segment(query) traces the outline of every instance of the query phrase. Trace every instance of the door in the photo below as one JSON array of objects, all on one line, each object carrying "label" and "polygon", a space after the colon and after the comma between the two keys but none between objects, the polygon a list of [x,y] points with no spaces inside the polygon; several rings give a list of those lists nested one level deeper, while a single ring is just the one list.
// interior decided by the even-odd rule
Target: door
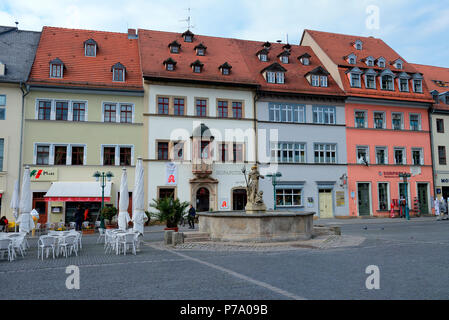
[{"label": "door", "polygon": [[33,192],[33,208],[37,210],[39,214],[39,216],[38,223],[45,224],[47,221],[47,203],[45,200],[44,195],[47,193],[43,192]]},{"label": "door", "polygon": [[369,216],[370,214],[370,200],[369,187],[369,183],[358,183],[358,212],[359,216]]},{"label": "door", "polygon": [[203,188],[198,189],[196,196],[196,211],[198,212],[209,211],[210,205],[209,207],[210,202],[209,197],[209,191],[207,188],[201,187]]},{"label": "door", "polygon": [[429,202],[428,193],[428,184],[426,183],[418,183],[417,187],[418,189],[418,193],[419,209],[421,214],[428,214],[429,212],[428,207],[429,209],[429,205],[428,200]]},{"label": "door", "polygon": [[333,208],[332,193],[332,189],[320,189],[319,192],[319,200],[320,218],[333,218]]},{"label": "door", "polygon": [[247,194],[245,189],[237,189],[233,190],[233,205],[232,209],[235,210],[244,210],[245,207],[247,202]]}]

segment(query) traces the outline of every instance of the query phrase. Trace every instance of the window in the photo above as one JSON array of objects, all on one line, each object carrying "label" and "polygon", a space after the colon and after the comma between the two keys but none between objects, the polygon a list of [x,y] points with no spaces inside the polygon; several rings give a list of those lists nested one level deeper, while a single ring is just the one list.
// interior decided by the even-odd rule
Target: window
[{"label": "window", "polygon": [[402,69],[402,63],[398,62],[397,64],[396,62],[396,68],[398,69]]},{"label": "window", "polygon": [[259,54],[259,57],[260,61],[265,62],[268,60],[267,55],[265,54]]},{"label": "window", "polygon": [[366,128],[367,126],[367,115],[365,111],[356,111],[355,114],[355,127],[358,128]]},{"label": "window", "polygon": [[306,163],[305,147],[305,143],[280,142],[282,143],[271,143],[271,161],[287,163],[287,162],[294,163]]},{"label": "window", "polygon": [[392,113],[392,128],[395,130],[399,130],[403,129],[402,122],[402,113]]},{"label": "window", "polygon": [[230,73],[230,69],[228,68],[223,67],[221,70],[222,70],[222,74],[225,75],[229,75]]},{"label": "window", "polygon": [[374,128],[378,129],[382,129],[384,128],[385,120],[385,116],[384,112],[374,112]]},{"label": "window", "polygon": [[276,83],[281,84],[285,83],[284,82],[284,72],[276,72]]},{"label": "window", "polygon": [[419,166],[417,165],[423,165],[423,152],[421,148],[412,148],[412,161],[413,165]]},{"label": "window", "polygon": [[409,91],[408,86],[408,79],[404,78],[400,78],[399,80],[400,86],[400,91],[403,92],[407,92]]},{"label": "window", "polygon": [[125,78],[125,69],[120,67],[114,67],[113,70],[113,81],[116,81],[123,82]]},{"label": "window", "polygon": [[169,98],[167,97],[159,97],[158,100],[158,114],[169,114]]},{"label": "window", "polygon": [[243,144],[241,143],[233,143],[233,162],[242,162],[243,160]]},{"label": "window", "polygon": [[121,104],[120,107],[120,122],[123,123],[132,123],[132,105],[125,104]]},{"label": "window", "polygon": [[365,164],[369,163],[369,151],[368,147],[364,146],[358,146],[356,149],[357,163],[360,164]]},{"label": "window", "polygon": [[173,147],[173,159],[176,160],[183,160],[183,154],[184,146],[184,142],[180,141],[178,142],[174,142]]},{"label": "window", "polygon": [[315,163],[336,163],[336,144],[315,144],[314,147],[314,153]]},{"label": "window", "polygon": [[210,142],[208,141],[201,141],[200,146],[200,155],[201,159],[209,159],[210,153]]},{"label": "window", "polygon": [[414,88],[414,92],[418,93],[422,93],[422,80],[420,79],[415,79],[413,80]]},{"label": "window", "polygon": [[276,74],[277,73],[268,71],[267,73],[266,71],[267,82],[270,83],[275,83],[276,81]]},{"label": "window", "polygon": [[416,131],[420,130],[420,116],[417,114],[411,114],[409,115],[410,119],[410,130]]},{"label": "window", "polygon": [[115,147],[104,147],[103,150],[103,165],[115,165]]},{"label": "window", "polygon": [[175,188],[159,188],[159,199],[168,198],[174,199],[175,195]]},{"label": "window", "polygon": [[223,162],[227,162],[229,159],[228,149],[228,145],[225,143],[221,143],[219,147],[219,161]]},{"label": "window", "polygon": [[73,146],[72,149],[72,165],[83,165],[84,163],[84,147],[82,146]]},{"label": "window", "polygon": [[197,65],[195,65],[193,70],[194,70],[195,73],[201,73],[201,66]]},{"label": "window", "polygon": [[6,118],[6,108],[5,110],[6,102],[6,95],[0,95],[0,120],[5,120]]},{"label": "window", "polygon": [[158,160],[168,160],[168,142],[158,142]]},{"label": "window", "polygon": [[300,60],[303,65],[309,65],[310,63],[310,62],[309,58],[305,57],[301,58]]},{"label": "window", "polygon": [[319,106],[315,106],[312,108],[313,112],[313,123],[328,124],[335,124],[335,107]]},{"label": "window", "polygon": [[387,149],[386,147],[376,147],[376,164],[388,164],[388,160]]},{"label": "window", "polygon": [[4,151],[4,140],[2,137],[0,140],[0,172],[3,171],[3,167]]},{"label": "window", "polygon": [[131,165],[131,161],[132,153],[131,147],[119,147],[120,165],[121,166],[129,166]]},{"label": "window", "polygon": [[383,90],[390,90],[390,91],[394,90],[393,85],[393,77],[389,75],[385,75],[381,77],[382,89]]},{"label": "window", "polygon": [[355,73],[351,73],[350,75],[351,81],[351,87],[355,87],[359,88],[361,87],[360,74]]},{"label": "window", "polygon": [[362,41],[360,40],[356,40],[355,43],[355,48],[358,50],[362,50]]},{"label": "window", "polygon": [[367,58],[366,61],[367,66],[374,66],[374,60],[371,58]]},{"label": "window", "polygon": [[188,34],[184,35],[184,41],[187,42],[192,42],[192,35],[191,35]]},{"label": "window", "polygon": [[51,101],[39,101],[38,104],[38,119],[41,120],[50,120],[51,114]]},{"label": "window", "polygon": [[302,190],[299,188],[291,189],[293,188],[276,188],[276,206],[281,207],[287,207],[300,206],[302,205],[301,196]]},{"label": "window", "polygon": [[297,105],[293,105],[277,104],[269,103],[269,120],[275,122],[286,122],[305,123],[305,106]]},{"label": "window", "polygon": [[175,54],[179,53],[179,46],[170,46],[170,51],[171,53],[175,53]]},{"label": "window", "polygon": [[350,58],[349,59],[349,63],[351,64],[355,64],[356,63],[356,59],[352,57]]},{"label": "window", "polygon": [[233,118],[242,118],[242,103],[240,102],[232,102],[232,108]]},{"label": "window", "polygon": [[327,76],[320,76],[320,86],[323,87],[327,87],[328,85],[328,80]]},{"label": "window", "polygon": [[85,121],[85,103],[81,102],[74,102],[72,106],[73,106],[73,121]]},{"label": "window", "polygon": [[375,89],[376,87],[375,76],[373,75],[366,75],[366,88],[371,89]]},{"label": "window", "polygon": [[116,105],[114,104],[105,104],[104,107],[104,122],[116,122]]},{"label": "window", "polygon": [[174,115],[184,115],[184,106],[185,108],[184,100],[183,98],[174,98]]},{"label": "window", "polygon": [[317,75],[312,75],[311,78],[312,81],[311,81],[312,86],[314,86],[318,87],[320,84],[319,76]]},{"label": "window", "polygon": [[438,146],[438,152],[439,164],[442,165],[446,165],[446,151],[445,146]]},{"label": "window", "polygon": [[223,118],[227,118],[228,116],[228,102],[226,101],[218,101],[218,107],[217,105],[218,111],[218,117]]},{"label": "window", "polygon": [[89,56],[94,57],[96,56],[96,45],[94,44],[86,44],[85,47],[85,56]]},{"label": "window", "polygon": [[437,132],[440,133],[444,133],[444,120],[442,119],[436,119],[436,124]]},{"label": "window", "polygon": [[289,57],[286,55],[282,55],[280,58],[281,62],[287,64],[289,63]]},{"label": "window", "polygon": [[381,68],[385,68],[385,59],[383,58],[379,58],[378,61],[378,66]]},{"label": "window", "polygon": [[57,101],[56,104],[56,120],[68,120],[68,102],[64,101]]},{"label": "window", "polygon": [[199,99],[197,100],[196,101],[196,116],[203,117],[207,116],[207,101],[203,99]]},{"label": "window", "polygon": [[394,148],[394,154],[395,164],[406,164],[406,161],[405,148]]},{"label": "window", "polygon": [[54,165],[66,165],[67,163],[67,146],[55,146],[54,163]]},{"label": "window", "polygon": [[39,145],[37,146],[36,155],[36,164],[41,165],[48,165],[49,163],[50,146],[48,145]]},{"label": "window", "polygon": [[63,76],[63,65],[61,64],[50,64],[50,77],[53,78],[62,78]]},{"label": "window", "polygon": [[197,55],[200,56],[204,56],[204,49],[202,48],[198,48],[197,51]]},{"label": "window", "polygon": [[174,64],[172,63],[167,63],[166,66],[166,70],[171,71],[175,70],[174,69]]},{"label": "window", "polygon": [[387,211],[389,207],[388,190],[388,183],[378,183],[378,192],[379,210],[383,211]]}]

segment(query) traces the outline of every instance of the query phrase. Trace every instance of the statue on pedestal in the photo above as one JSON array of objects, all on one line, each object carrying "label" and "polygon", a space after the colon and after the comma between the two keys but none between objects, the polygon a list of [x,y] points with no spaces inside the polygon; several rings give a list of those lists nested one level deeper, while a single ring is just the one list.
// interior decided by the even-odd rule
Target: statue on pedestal
[{"label": "statue on pedestal", "polygon": [[[248,175],[247,186],[246,191],[247,189],[247,204],[245,207],[245,211],[248,213],[253,213],[259,211],[266,211],[266,207],[263,201],[263,191],[259,191],[259,178],[265,179],[259,172],[257,166],[253,166],[250,171]],[[246,171],[244,168],[242,171],[245,176],[246,181]]]}]

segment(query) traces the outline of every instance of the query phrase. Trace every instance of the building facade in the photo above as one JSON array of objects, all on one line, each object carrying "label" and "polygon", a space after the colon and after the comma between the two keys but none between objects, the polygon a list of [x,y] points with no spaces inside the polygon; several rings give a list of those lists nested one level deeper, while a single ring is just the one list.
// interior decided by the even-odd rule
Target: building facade
[{"label": "building facade", "polygon": [[[354,216],[381,216],[390,215],[392,208],[396,213],[401,213],[407,205],[414,213],[431,214],[431,200],[433,192],[432,164],[428,110],[432,102],[430,95],[421,73],[381,40],[371,37],[361,37],[306,30],[300,43],[311,46],[326,68],[335,79],[347,97],[345,106],[349,196],[349,215]],[[408,177],[402,178],[405,173]]]},{"label": "building facade", "polygon": [[27,89],[25,83],[28,77],[33,61],[41,32],[26,31],[20,30],[16,27],[6,27],[0,26],[0,140],[0,217],[6,216],[8,220],[13,221],[13,214],[10,205],[15,183],[21,175],[20,165],[21,159],[23,101],[27,93]]},{"label": "building facade", "polygon": [[31,186],[33,194],[33,207],[39,211],[41,223],[50,222],[73,222],[76,207],[80,204],[89,210],[88,220],[92,222],[97,219],[102,199],[102,188],[92,175],[96,172],[112,172],[113,178],[104,185],[105,204],[118,207],[122,167],[126,168],[128,173],[128,183],[131,196],[134,183],[134,167],[138,157],[143,155],[143,146],[141,138],[143,134],[143,89],[136,31],[131,29],[128,34],[96,31],[44,27],[28,83],[30,91],[26,99],[24,155],[23,163],[31,167]]}]

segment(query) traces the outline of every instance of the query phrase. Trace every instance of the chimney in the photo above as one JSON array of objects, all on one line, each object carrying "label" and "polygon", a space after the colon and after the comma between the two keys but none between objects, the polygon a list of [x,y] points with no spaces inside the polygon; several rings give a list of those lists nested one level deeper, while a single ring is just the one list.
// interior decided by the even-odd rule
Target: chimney
[{"label": "chimney", "polygon": [[130,29],[129,27],[128,32],[128,39],[137,39],[136,29]]}]

